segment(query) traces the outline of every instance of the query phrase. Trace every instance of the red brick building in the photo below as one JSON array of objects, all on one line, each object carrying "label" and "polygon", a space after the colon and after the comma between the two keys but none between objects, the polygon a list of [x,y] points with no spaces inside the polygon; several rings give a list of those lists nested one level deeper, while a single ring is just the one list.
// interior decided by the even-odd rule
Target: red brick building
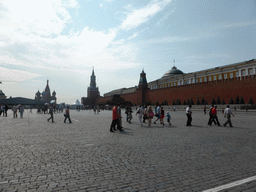
[{"label": "red brick building", "polygon": [[160,104],[164,103],[169,105],[176,104],[188,104],[188,102],[196,104],[210,104],[214,99],[216,103],[228,104],[233,100],[235,103],[238,97],[240,102],[249,103],[250,100],[256,102],[256,60],[252,59],[252,60],[242,62],[213,68],[186,74],[175,67],[165,73],[160,79],[147,83],[146,76],[144,69],[140,75],[140,79],[138,87],[134,87],[115,90],[105,94],[97,100],[97,103],[103,103],[115,94],[119,94],[122,98],[135,104],[156,104],[157,102]]}]

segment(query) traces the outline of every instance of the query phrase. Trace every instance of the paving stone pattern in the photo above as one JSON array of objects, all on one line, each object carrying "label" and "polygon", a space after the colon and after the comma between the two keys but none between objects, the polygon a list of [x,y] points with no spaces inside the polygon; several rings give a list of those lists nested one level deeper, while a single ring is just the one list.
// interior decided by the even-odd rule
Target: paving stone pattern
[{"label": "paving stone pattern", "polygon": [[[234,127],[207,126],[208,115],[204,115],[202,111],[194,111],[193,116],[192,127],[186,127],[186,117],[184,111],[170,112],[172,117],[172,126],[163,126],[158,123],[148,127],[145,123],[142,128],[135,114],[132,120],[132,124],[128,124],[124,117],[123,122],[124,131],[111,133],[110,129],[112,111],[101,111],[99,115],[95,114],[91,111],[71,111],[72,124],[63,123],[64,118],[63,114],[54,114],[55,123],[47,122],[48,114],[29,113],[26,109],[23,119],[13,119],[10,109],[7,117],[0,116],[0,191],[115,191],[201,191],[213,188],[256,175],[256,112],[238,112],[232,120]],[[223,190],[224,191],[256,191],[256,181],[252,181],[242,185]],[[218,115],[221,125],[226,121],[220,111]]]}]

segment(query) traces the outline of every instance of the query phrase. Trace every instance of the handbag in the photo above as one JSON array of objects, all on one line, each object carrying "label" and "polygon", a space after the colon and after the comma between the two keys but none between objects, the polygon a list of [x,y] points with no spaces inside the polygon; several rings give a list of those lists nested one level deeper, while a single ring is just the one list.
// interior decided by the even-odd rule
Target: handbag
[{"label": "handbag", "polygon": [[150,114],[150,117],[154,117],[154,113],[152,111]]}]

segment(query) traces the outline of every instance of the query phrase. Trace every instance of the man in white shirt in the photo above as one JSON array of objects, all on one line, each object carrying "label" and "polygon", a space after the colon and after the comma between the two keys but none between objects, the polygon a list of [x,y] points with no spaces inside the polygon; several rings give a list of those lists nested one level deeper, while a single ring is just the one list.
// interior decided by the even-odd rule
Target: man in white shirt
[{"label": "man in white shirt", "polygon": [[157,114],[157,118],[154,122],[155,125],[157,121],[160,120],[161,113],[160,115],[161,107],[161,106],[160,104],[157,108],[156,112]]},{"label": "man in white shirt", "polygon": [[191,109],[192,105],[190,105],[186,108],[187,122],[186,126],[192,126],[191,121],[192,123],[192,113]]},{"label": "man in white shirt", "polygon": [[137,109],[136,116],[138,114],[139,115],[139,119],[141,126],[143,126],[142,122],[143,112],[144,114],[143,106],[142,108],[139,104],[139,108]]},{"label": "man in white shirt", "polygon": [[224,112],[224,118],[226,115],[227,119],[227,120],[223,125],[225,128],[228,123],[229,123],[229,126],[232,127],[233,127],[231,121],[231,114],[234,118],[234,116],[230,108],[229,109],[229,105],[227,105],[227,107]]}]

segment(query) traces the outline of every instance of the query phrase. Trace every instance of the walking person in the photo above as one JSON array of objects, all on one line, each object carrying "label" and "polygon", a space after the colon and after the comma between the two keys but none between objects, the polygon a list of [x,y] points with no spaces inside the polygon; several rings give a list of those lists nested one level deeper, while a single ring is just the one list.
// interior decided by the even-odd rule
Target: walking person
[{"label": "walking person", "polygon": [[24,108],[24,106],[22,105],[19,106],[20,118],[23,118]]},{"label": "walking person", "polygon": [[204,112],[205,115],[206,113],[206,105],[205,105],[203,110]]},{"label": "walking person", "polygon": [[13,118],[17,118],[18,114],[17,116],[17,106],[14,105],[12,109],[13,113]]},{"label": "walking person", "polygon": [[212,116],[211,121],[209,125],[211,126],[212,122],[214,122],[216,119],[215,125],[218,124],[216,125],[220,126],[220,124],[218,120],[217,113],[217,106],[214,106],[212,109]]},{"label": "walking person", "polygon": [[138,118],[139,116],[139,121],[141,125],[142,126],[143,126],[142,122],[143,124],[142,119],[144,113],[143,106],[142,108],[140,104],[139,107],[136,112],[136,115],[139,114]]},{"label": "walking person", "polygon": [[161,123],[164,127],[164,119],[165,113],[163,107],[161,107],[160,115],[161,113],[160,120]]},{"label": "walking person", "polygon": [[159,105],[156,110],[156,116],[157,118],[154,122],[155,125],[157,121],[160,120],[161,114],[161,105]]},{"label": "walking person", "polygon": [[121,108],[120,104],[117,105],[117,110],[118,116],[119,122],[118,120],[119,126],[120,128],[124,128],[122,126],[122,121]]},{"label": "walking person", "polygon": [[171,126],[171,122],[170,121],[171,117],[169,113],[168,111],[166,117],[167,117],[167,121],[169,124],[169,126]]},{"label": "walking person", "polygon": [[49,112],[50,116],[51,117],[47,119],[48,123],[51,118],[52,120],[52,124],[54,122],[53,111],[53,106],[50,106]]},{"label": "walking person", "polygon": [[[119,118],[117,110],[117,106],[114,106],[112,110],[112,122],[110,128],[110,132],[112,132],[117,131],[115,130],[119,129],[119,131],[123,131],[121,127],[119,125]],[[117,129],[116,128],[117,125]]]},{"label": "walking person", "polygon": [[223,125],[225,128],[228,123],[230,127],[233,127],[231,121],[231,114],[234,118],[234,116],[230,108],[229,109],[229,105],[227,105],[227,107],[224,111],[224,117],[228,118],[227,119],[227,120]]},{"label": "walking person", "polygon": [[128,108],[128,120],[129,124],[131,124],[132,116],[132,111],[133,113],[132,108],[130,105]]},{"label": "walking person", "polygon": [[68,108],[66,108],[64,116],[65,116],[64,123],[66,123],[66,119],[68,119],[70,124],[71,122],[72,124],[70,117],[70,113],[69,106],[66,107]]},{"label": "walking person", "polygon": [[143,110],[143,123],[147,123],[145,122],[148,118],[147,111],[147,106],[145,106]]},{"label": "walking person", "polygon": [[148,120],[148,126],[151,126],[151,122],[153,117],[154,117],[154,114],[152,109],[151,106],[148,106],[147,112]]},{"label": "walking person", "polygon": [[215,120],[211,120],[213,119],[212,110],[214,107],[214,105],[211,105],[209,112],[209,119],[208,124],[209,126],[212,122],[213,121],[216,126],[216,121]]},{"label": "walking person", "polygon": [[129,122],[129,109],[128,105],[125,109],[126,119],[127,122]]},{"label": "walking person", "polygon": [[0,117],[3,112],[3,117],[4,115],[4,106],[3,103],[0,107]]},{"label": "walking person", "polygon": [[192,110],[191,112],[192,105],[190,105],[186,108],[187,122],[186,126],[192,126],[191,121],[192,123]]},{"label": "walking person", "polygon": [[5,115],[7,118],[7,112],[9,108],[7,104],[5,104],[4,109]]}]

